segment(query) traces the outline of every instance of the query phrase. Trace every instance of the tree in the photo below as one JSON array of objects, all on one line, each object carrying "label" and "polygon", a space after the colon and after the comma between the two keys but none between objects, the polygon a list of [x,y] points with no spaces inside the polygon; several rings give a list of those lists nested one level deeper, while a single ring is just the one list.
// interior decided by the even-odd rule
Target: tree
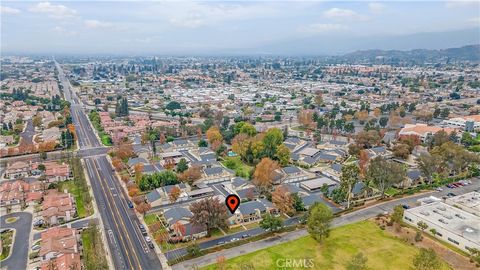
[{"label": "tree", "polygon": [[187,170],[188,169],[188,165],[186,160],[185,158],[181,158],[177,165],[176,170],[179,173],[181,173]]},{"label": "tree", "polygon": [[147,203],[143,202],[136,206],[137,211],[144,216],[146,212],[151,209],[151,205]]},{"label": "tree", "polygon": [[170,191],[168,195],[169,196],[169,200],[172,204],[173,203],[177,201],[180,195],[181,191],[177,186],[174,186]]},{"label": "tree", "polygon": [[188,255],[193,256],[191,257],[201,254],[201,250],[198,244],[194,243],[190,244],[192,245],[187,246],[186,250],[187,250]]},{"label": "tree", "polygon": [[290,160],[290,149],[287,147],[282,143],[277,148],[277,150],[275,156],[278,161],[280,166],[284,167],[284,166],[288,165],[288,164]]},{"label": "tree", "polygon": [[381,193],[383,198],[386,190],[394,184],[402,182],[406,176],[406,169],[402,165],[392,161],[387,161],[384,157],[378,156],[370,162],[367,172],[366,178],[370,181],[379,189]]},{"label": "tree", "polygon": [[322,107],[324,102],[323,101],[323,95],[321,91],[317,91],[315,95],[314,102],[315,100],[315,104],[319,107]]},{"label": "tree", "polygon": [[200,179],[202,174],[202,171],[200,166],[196,166],[194,165],[179,175],[179,177],[180,181],[185,182],[189,184],[191,184],[196,180]]},{"label": "tree", "polygon": [[270,158],[274,158],[277,148],[283,141],[284,139],[283,134],[281,130],[277,128],[269,128],[265,133],[263,140],[264,151],[266,156]]},{"label": "tree", "polygon": [[200,141],[199,139],[198,146],[199,147],[208,147],[208,144],[205,140],[201,139]]},{"label": "tree", "polygon": [[362,252],[359,252],[351,258],[347,265],[347,270],[364,270],[368,269],[367,265],[366,264],[368,259],[367,258]]},{"label": "tree", "polygon": [[[223,135],[222,137],[220,130],[219,131],[218,127],[212,126],[207,130],[206,135],[207,139],[211,145],[215,145],[219,143],[221,144],[223,141]],[[213,150],[213,147],[212,148]]]},{"label": "tree", "polygon": [[42,160],[46,160],[47,158],[47,153],[42,151],[41,153],[40,151],[40,157]]},{"label": "tree", "polygon": [[416,160],[418,167],[420,171],[427,181],[428,184],[431,184],[433,177],[434,173],[439,173],[444,165],[442,160],[440,156],[436,155],[432,155],[428,153],[422,153]]},{"label": "tree", "polygon": [[218,197],[211,197],[207,198],[193,202],[190,206],[190,210],[193,215],[190,219],[191,223],[206,229],[209,236],[213,229],[218,228],[226,228],[226,221],[228,217],[227,213],[227,209],[224,202],[221,202]]},{"label": "tree", "polygon": [[370,130],[366,131],[362,131],[357,134],[355,138],[356,144],[364,148],[370,148],[377,145],[381,142],[382,137],[381,139],[380,133],[376,130]]},{"label": "tree", "polygon": [[426,222],[420,221],[417,223],[417,225],[422,231],[423,232],[428,228],[428,224],[424,223]]},{"label": "tree", "polygon": [[404,207],[403,209],[402,205],[396,205],[393,210],[393,212],[391,216],[391,221],[396,223],[398,224],[402,221],[404,212]]},{"label": "tree", "polygon": [[434,250],[430,248],[430,249],[421,248],[419,252],[413,259],[413,264],[416,270],[433,270],[440,269],[441,264]]},{"label": "tree", "polygon": [[253,177],[253,182],[254,184],[262,189],[262,191],[265,191],[271,187],[273,183],[273,179],[275,172],[275,170],[279,168],[277,162],[272,160],[271,159],[266,157],[261,160],[257,165],[254,172]]},{"label": "tree", "polygon": [[278,217],[276,217],[268,213],[266,215],[265,214],[259,224],[262,229],[273,232],[278,231],[282,226],[282,220]]},{"label": "tree", "polygon": [[39,115],[35,116],[32,119],[32,123],[34,127],[40,127],[42,123],[42,117]]},{"label": "tree", "polygon": [[366,150],[361,150],[359,156],[359,165],[360,175],[363,176],[364,176],[367,168],[367,163],[368,165],[369,159],[370,159],[368,154]]},{"label": "tree", "polygon": [[43,171],[43,173],[46,169],[46,166],[43,164],[39,164],[38,166],[38,170]]},{"label": "tree", "polygon": [[448,117],[450,113],[450,109],[449,108],[445,108],[441,111],[440,116],[440,117],[444,119],[448,118]]},{"label": "tree", "polygon": [[129,115],[129,111],[127,98],[124,97],[124,98],[117,99],[117,105],[116,103],[115,113],[117,117],[122,117],[127,116]]},{"label": "tree", "polygon": [[385,128],[387,124],[389,120],[389,118],[387,117],[381,117],[379,120],[379,125],[384,128],[384,126]]},{"label": "tree", "polygon": [[360,171],[358,166],[354,163],[349,163],[351,164],[347,164],[342,167],[342,172],[341,177],[340,177],[342,190],[346,192],[347,198],[347,208],[351,207],[350,206],[350,202],[352,189],[354,184],[358,181],[359,177],[359,173]]},{"label": "tree", "polygon": [[144,166],[142,163],[138,163],[134,165],[135,179],[135,183],[136,181],[137,185],[139,184],[143,174]]},{"label": "tree", "polygon": [[216,259],[217,269],[221,270],[225,270],[226,268],[226,260],[225,256],[218,256]]},{"label": "tree", "polygon": [[404,159],[404,160],[408,158],[411,152],[410,153],[410,148],[407,144],[399,143],[395,145],[392,150],[393,151],[393,155],[398,158]]},{"label": "tree", "polygon": [[433,137],[433,142],[434,146],[440,146],[446,142],[450,141],[448,133],[443,130],[439,130],[441,131],[436,132]]},{"label": "tree", "polygon": [[304,128],[308,129],[312,128],[314,123],[313,120],[313,111],[311,110],[300,110],[297,116],[298,121]]},{"label": "tree", "polygon": [[233,126],[233,133],[236,135],[240,134],[244,134],[250,136],[250,137],[256,135],[257,132],[255,127],[251,124],[247,122],[242,121],[237,123]]},{"label": "tree", "polygon": [[170,101],[166,106],[165,108],[168,110],[174,110],[181,109],[181,104],[176,101]]},{"label": "tree", "polygon": [[308,213],[307,226],[307,230],[312,237],[318,242],[322,242],[326,238],[329,236],[330,228],[330,223],[333,218],[333,214],[331,209],[326,205],[322,203],[317,202],[311,206]]},{"label": "tree", "polygon": [[272,197],[272,201],[274,204],[282,213],[287,214],[291,214],[294,212],[293,203],[293,199],[287,189],[287,188],[282,185],[278,185],[280,186],[277,186],[274,192],[273,191],[271,195]]},{"label": "tree", "polygon": [[296,212],[305,211],[306,209],[304,204],[301,198],[298,194],[299,193],[293,193],[291,195],[293,202],[293,207]]}]

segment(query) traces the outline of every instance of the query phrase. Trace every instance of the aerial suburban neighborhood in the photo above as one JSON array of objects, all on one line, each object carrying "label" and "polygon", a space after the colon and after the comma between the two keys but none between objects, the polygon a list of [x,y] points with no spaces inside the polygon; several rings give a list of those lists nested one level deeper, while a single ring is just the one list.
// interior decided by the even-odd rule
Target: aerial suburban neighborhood
[{"label": "aerial suburban neighborhood", "polygon": [[[7,31],[0,59],[0,268],[8,270],[27,269],[58,270],[149,269],[479,269],[480,263],[480,36],[477,31],[474,42],[460,41],[454,45],[393,47],[361,47],[347,51],[317,51],[299,36],[300,51],[293,53],[289,45],[271,45],[272,53],[257,52],[203,51],[202,45],[188,54],[181,39],[176,52],[130,50],[55,52],[53,48],[64,48],[61,42],[48,50],[13,46],[19,37]],[[66,30],[67,20],[83,20],[86,34],[100,30],[128,33],[130,26],[85,19],[87,5],[74,1],[63,4],[55,2],[1,3],[2,25],[22,28],[17,16],[26,16],[34,25],[41,13],[48,19],[65,22],[53,32],[81,41],[85,34]],[[212,24],[240,20],[234,16],[257,16],[252,9],[260,4],[185,2],[183,9],[198,13],[190,30]],[[315,1],[308,4],[321,9],[322,17],[339,23],[313,24],[299,32],[348,31],[339,19],[347,15],[362,24],[401,4],[360,2],[369,10],[368,16],[350,9],[318,7]],[[266,3],[262,10],[293,8],[294,17],[309,13],[302,2]],[[480,8],[478,1],[462,6],[431,2],[425,5],[471,13],[465,6]],[[155,4],[140,2],[137,7],[125,2],[114,8],[122,15]],[[274,12],[266,16],[276,20],[280,23],[282,16]],[[217,17],[218,22],[199,18],[207,14]],[[415,9],[416,2],[402,4],[404,8]],[[222,41],[205,49],[226,46]],[[140,47],[151,41],[136,39]],[[181,23],[192,23],[191,18],[180,18]],[[165,4],[173,11],[178,3]],[[225,19],[222,10],[234,17]],[[113,8],[115,3],[100,3]]]}]

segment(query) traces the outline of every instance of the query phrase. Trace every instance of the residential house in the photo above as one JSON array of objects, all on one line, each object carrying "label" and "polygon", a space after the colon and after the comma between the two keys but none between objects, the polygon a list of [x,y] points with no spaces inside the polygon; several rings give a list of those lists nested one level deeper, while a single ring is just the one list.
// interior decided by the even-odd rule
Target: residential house
[{"label": "residential house", "polygon": [[228,218],[227,222],[230,227],[235,227],[255,222],[261,221],[263,215],[269,213],[273,215],[276,215],[278,211],[277,210],[272,203],[264,199],[257,199],[249,202],[241,203],[235,213]]},{"label": "residential house", "polygon": [[[41,241],[39,255],[42,262],[42,269],[48,269],[48,264],[51,259],[60,259],[56,262],[64,261],[65,262],[71,263],[71,265],[80,265],[79,251],[78,240],[78,231],[75,229],[64,227],[53,227],[41,233]],[[67,255],[71,255],[76,253],[79,257],[75,256],[69,258],[61,257]],[[72,269],[70,268],[63,268],[66,269]]]},{"label": "residential house", "polygon": [[40,214],[45,222],[50,225],[55,225],[70,221],[75,217],[76,213],[76,209],[74,203],[74,199],[70,193],[65,193],[54,190],[48,190],[45,195],[42,204],[42,211]]},{"label": "residential house", "polygon": [[169,226],[170,236],[170,241],[187,241],[204,237],[207,235],[207,231],[205,227],[197,225],[191,223],[191,218],[193,215],[190,210],[184,207],[175,207],[164,211],[163,215]]},{"label": "residential house", "polygon": [[23,178],[28,176],[30,172],[31,168],[31,164],[22,161],[18,161],[8,165],[6,170],[5,171],[5,178],[10,179]]}]

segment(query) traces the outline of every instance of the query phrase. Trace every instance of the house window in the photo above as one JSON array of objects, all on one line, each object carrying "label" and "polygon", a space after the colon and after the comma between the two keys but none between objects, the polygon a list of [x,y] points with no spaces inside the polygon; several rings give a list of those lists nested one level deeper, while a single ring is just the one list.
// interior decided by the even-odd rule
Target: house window
[{"label": "house window", "polygon": [[440,233],[438,232],[435,234],[441,237],[444,236]]},{"label": "house window", "polygon": [[412,222],[412,219],[408,218],[410,217],[405,216],[405,219],[411,222]]}]

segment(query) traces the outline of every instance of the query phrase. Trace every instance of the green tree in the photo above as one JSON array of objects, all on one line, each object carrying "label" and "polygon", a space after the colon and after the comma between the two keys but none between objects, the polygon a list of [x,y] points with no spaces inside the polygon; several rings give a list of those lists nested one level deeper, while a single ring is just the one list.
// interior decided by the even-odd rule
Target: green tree
[{"label": "green tree", "polygon": [[186,160],[185,158],[181,158],[177,165],[176,170],[179,173],[181,173],[187,170],[188,169],[188,165]]},{"label": "green tree", "polygon": [[380,156],[378,156],[372,160],[371,160],[367,171],[366,178],[374,184],[380,191],[383,199],[386,190],[394,184],[400,183],[405,179],[406,175],[406,169],[400,164],[396,163],[392,161],[388,161]]},{"label": "green tree", "polygon": [[267,156],[273,159],[275,158],[275,153],[276,155],[277,148],[283,141],[284,140],[283,133],[280,129],[276,128],[271,128],[267,130],[263,139],[264,151],[266,155]]},{"label": "green tree", "polygon": [[208,143],[203,139],[201,139],[200,141],[199,139],[198,146],[201,147],[208,147]]},{"label": "green tree", "polygon": [[404,207],[403,209],[402,205],[398,205],[394,207],[393,212],[391,216],[391,221],[396,223],[400,223],[402,221],[404,212]]},{"label": "green tree", "polygon": [[187,246],[186,251],[187,249],[187,253],[191,256],[196,256],[200,254],[201,254],[201,250],[198,244],[194,243],[190,244],[192,245]]},{"label": "green tree", "polygon": [[300,196],[296,193],[295,193],[291,195],[293,200],[293,206],[295,210],[295,211],[299,212],[300,211],[305,211],[306,209],[304,204]]},{"label": "green tree", "polygon": [[349,164],[345,165],[342,168],[342,172],[341,177],[340,177],[342,190],[346,193],[347,199],[347,208],[351,207],[350,206],[351,194],[354,184],[358,181],[359,177],[359,173],[360,171],[358,165],[354,163]]},{"label": "green tree", "polygon": [[384,116],[380,118],[379,121],[379,125],[384,128],[384,126],[385,128],[387,124],[389,119],[389,118]]},{"label": "green tree", "polygon": [[364,270],[368,269],[368,268],[366,264],[368,260],[366,256],[361,252],[358,252],[360,253],[355,254],[348,263],[346,269],[349,270]]},{"label": "green tree", "polygon": [[262,229],[273,232],[278,231],[282,226],[282,220],[278,217],[276,217],[270,214],[266,214],[260,222],[260,224],[259,224]]},{"label": "green tree", "polygon": [[276,151],[275,156],[278,161],[280,166],[284,167],[284,166],[288,165],[290,158],[290,149],[287,147],[286,147],[283,143],[278,146]]},{"label": "green tree", "polygon": [[331,222],[333,218],[333,214],[331,209],[326,205],[322,203],[316,203],[310,207],[307,222],[307,230],[312,237],[318,242],[322,242],[326,238],[329,236]]},{"label": "green tree", "polygon": [[416,270],[433,270],[440,269],[441,264],[434,250],[430,248],[430,249],[421,248],[419,253],[413,258],[413,264]]},{"label": "green tree", "polygon": [[47,170],[46,169],[46,166],[43,164],[39,164],[38,166],[38,170],[43,171]]}]

